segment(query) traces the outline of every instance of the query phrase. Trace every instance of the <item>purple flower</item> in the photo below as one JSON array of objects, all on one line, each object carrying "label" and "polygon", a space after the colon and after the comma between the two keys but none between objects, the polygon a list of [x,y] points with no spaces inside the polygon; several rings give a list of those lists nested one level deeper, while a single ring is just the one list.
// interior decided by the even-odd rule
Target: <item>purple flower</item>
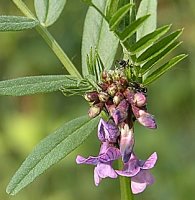
[{"label": "purple flower", "polygon": [[108,142],[116,143],[117,139],[120,134],[118,127],[115,125],[113,121],[107,122],[106,122],[102,119],[101,118],[98,126],[98,137],[101,142],[110,141]]},{"label": "purple flower", "polygon": [[135,142],[134,138],[134,134],[133,127],[129,128],[129,125],[128,124],[124,124],[121,129],[121,133],[119,147],[120,145],[120,150],[122,157],[123,162],[126,163],[129,161],[133,148]]},{"label": "purple flower", "polygon": [[115,124],[117,124],[117,125],[122,122],[127,118],[128,114],[129,105],[127,101],[124,99],[123,99],[116,108],[117,109],[115,109],[111,112],[111,116],[113,117]]},{"label": "purple flower", "polygon": [[117,178],[117,174],[113,168],[111,167],[113,161],[118,159],[121,156],[120,153],[119,149],[118,149],[114,147],[110,146],[108,142],[103,142],[98,156],[96,157],[89,156],[88,158],[84,158],[84,157],[78,155],[76,159],[77,164],[89,164],[96,165],[95,169],[94,170],[94,181],[96,186],[98,186],[102,178],[110,177],[111,178]]},{"label": "purple flower", "polygon": [[154,118],[151,114],[148,113],[144,110],[139,108],[134,105],[132,105],[132,109],[133,113],[135,116],[139,123],[148,128],[154,129],[158,127],[157,126]]},{"label": "purple flower", "polygon": [[132,154],[130,159],[129,159],[128,163],[125,163],[124,166],[123,170],[116,170],[117,174],[121,175],[122,176],[131,177],[131,188],[133,193],[136,194],[140,193],[144,191],[147,185],[149,185],[153,184],[154,180],[153,176],[150,173],[149,169],[153,168],[157,160],[157,155],[155,151],[146,161],[137,159],[137,157],[133,154]]}]

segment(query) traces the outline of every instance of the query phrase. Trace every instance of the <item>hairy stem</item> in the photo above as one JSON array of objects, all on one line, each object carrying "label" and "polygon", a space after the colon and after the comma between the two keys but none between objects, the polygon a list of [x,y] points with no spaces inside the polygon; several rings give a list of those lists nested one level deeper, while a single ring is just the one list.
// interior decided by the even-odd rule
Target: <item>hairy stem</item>
[{"label": "hairy stem", "polygon": [[[56,41],[47,29],[47,28],[40,24],[35,28],[40,35],[41,35],[52,50],[56,55],[66,69],[69,73],[71,75],[77,77],[81,79],[82,78],[80,74],[74,65],[70,60],[68,57]],[[30,18],[36,19],[36,18],[33,13],[29,10],[25,3],[21,0],[12,0],[15,5],[19,8],[24,15]]]},{"label": "hairy stem", "polygon": [[[120,183],[121,199],[122,200],[132,200],[134,199],[133,196],[131,189],[131,181],[129,177],[125,177],[121,176],[119,177]],[[121,169],[123,164],[121,160],[118,160],[118,165],[120,170]]]}]

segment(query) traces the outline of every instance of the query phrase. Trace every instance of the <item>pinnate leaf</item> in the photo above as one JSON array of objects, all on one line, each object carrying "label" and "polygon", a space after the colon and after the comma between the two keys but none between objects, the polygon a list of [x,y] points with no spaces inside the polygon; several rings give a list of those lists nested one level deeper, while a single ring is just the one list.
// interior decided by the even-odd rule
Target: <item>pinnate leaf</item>
[{"label": "pinnate leaf", "polygon": [[67,75],[49,75],[47,76],[33,76],[18,78],[9,80],[1,81],[0,82],[0,95],[20,96],[26,95],[30,95],[40,93],[44,93],[58,91],[61,86],[68,87],[66,88],[72,87],[76,88],[79,87],[80,79],[79,80],[71,76]]},{"label": "pinnate leaf", "polygon": [[[106,69],[108,69],[112,66],[118,46],[118,40],[114,34],[114,33],[109,30],[109,26],[108,24],[94,7],[89,7],[86,17],[84,25],[84,29],[82,43],[82,72],[84,76],[90,75],[89,74],[87,64],[87,57],[90,53],[91,48],[96,49],[102,61],[102,62]],[[106,9],[107,1],[103,0],[94,0],[93,2],[104,14]]]},{"label": "pinnate leaf", "polygon": [[34,0],[35,10],[38,18],[40,22],[40,23],[45,24],[43,25],[47,27],[53,24],[58,18],[63,10],[64,6],[65,6],[66,0]]},{"label": "pinnate leaf", "polygon": [[34,28],[35,26],[39,24],[39,22],[37,20],[26,17],[20,16],[0,16],[0,31],[18,31],[28,29]]},{"label": "pinnate leaf", "polygon": [[70,153],[76,148],[83,143],[96,127],[98,123],[99,118],[91,119],[87,116],[83,116],[73,120],[64,124],[59,128],[52,134],[48,136],[40,142],[26,159],[18,170],[13,177],[8,185],[6,190],[8,194],[14,195],[20,191],[23,188],[29,184],[34,181],[34,179],[40,175],[50,167],[58,162],[65,157]]},{"label": "pinnate leaf", "polygon": [[154,31],[156,29],[157,19],[157,0],[142,0],[139,6],[136,18],[138,18],[137,19],[141,17],[149,14],[150,16],[146,22],[141,26],[139,28],[137,31],[137,41],[143,37],[147,34]]},{"label": "pinnate leaf", "polygon": [[106,18],[109,20],[114,14],[117,10],[119,2],[119,0],[108,0],[108,2],[106,10]]},{"label": "pinnate leaf", "polygon": [[127,4],[125,5],[118,10],[112,17],[109,21],[110,30],[111,30],[113,31],[123,18],[129,11],[129,10],[132,6],[132,4]]},{"label": "pinnate leaf", "polygon": [[162,52],[165,48],[174,42],[181,34],[183,30],[178,30],[174,32],[163,38],[154,44],[145,51],[138,57],[136,62],[139,64],[140,64],[147,61],[151,59]]},{"label": "pinnate leaf", "polygon": [[152,69],[152,67],[160,61],[169,53],[179,46],[182,42],[175,42],[170,45],[163,51],[159,54],[153,58],[151,59],[143,65],[140,71],[140,75],[141,73],[142,75],[146,73],[151,69]]},{"label": "pinnate leaf", "polygon": [[143,84],[146,85],[150,84],[151,83],[157,79],[161,76],[166,72],[175,66],[175,65],[186,57],[188,56],[184,54],[182,54],[173,58],[168,62],[164,64],[164,65],[160,67],[151,74],[144,80]]},{"label": "pinnate leaf", "polygon": [[131,53],[131,54],[135,54],[140,52],[147,48],[162,36],[170,29],[170,25],[167,25],[157,29],[151,33],[148,34],[143,37],[132,46],[129,50]]},{"label": "pinnate leaf", "polygon": [[125,28],[123,32],[119,33],[120,40],[123,42],[130,38],[137,30],[142,24],[143,26],[143,24],[147,19],[150,15],[145,15],[147,16],[144,16],[140,18],[139,18],[131,24]]}]

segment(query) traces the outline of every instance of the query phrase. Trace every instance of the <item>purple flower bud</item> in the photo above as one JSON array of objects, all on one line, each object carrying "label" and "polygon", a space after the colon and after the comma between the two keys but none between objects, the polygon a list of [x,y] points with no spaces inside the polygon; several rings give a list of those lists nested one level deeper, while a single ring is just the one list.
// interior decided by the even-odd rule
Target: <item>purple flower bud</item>
[{"label": "purple flower bud", "polygon": [[114,123],[113,121],[107,122],[106,122],[102,119],[101,118],[98,126],[98,137],[101,142],[103,142],[108,141],[112,143],[116,143],[119,135],[120,135],[119,129],[118,128]]},{"label": "purple flower bud", "polygon": [[134,94],[133,90],[131,90],[128,88],[123,92],[125,93],[123,93],[126,98],[130,104],[134,104],[134,96],[135,92]]},{"label": "purple flower bud", "polygon": [[98,94],[95,90],[94,92],[90,92],[85,94],[84,97],[88,102],[92,102],[97,103],[99,102]]},{"label": "purple flower bud", "polygon": [[146,100],[147,102],[145,95],[143,93],[139,92],[138,92],[134,94],[134,100],[133,100],[136,106],[141,107],[146,105]]},{"label": "purple flower bud", "polygon": [[90,107],[90,108],[88,112],[89,117],[92,118],[93,118],[99,115],[103,107],[103,104],[101,103],[97,103],[99,104],[96,104]]},{"label": "purple flower bud", "polygon": [[115,123],[118,124],[122,122],[127,118],[128,114],[129,105],[127,101],[124,99],[123,99],[116,108],[117,109],[113,109],[111,113],[111,115],[113,118]]},{"label": "purple flower bud", "polygon": [[157,127],[154,117],[150,114],[146,112],[143,110],[139,110],[139,115],[141,116],[137,118],[138,122],[144,126],[148,128],[154,129],[158,128]]},{"label": "purple flower bud", "polygon": [[120,146],[120,150],[122,157],[123,162],[126,163],[129,161],[133,148],[135,140],[134,141],[134,136],[133,127],[130,129],[128,125],[129,124],[125,124],[123,128],[121,128]]},{"label": "purple flower bud", "polygon": [[107,102],[109,98],[109,95],[108,94],[104,92],[100,92],[98,95],[100,101],[103,102]]}]

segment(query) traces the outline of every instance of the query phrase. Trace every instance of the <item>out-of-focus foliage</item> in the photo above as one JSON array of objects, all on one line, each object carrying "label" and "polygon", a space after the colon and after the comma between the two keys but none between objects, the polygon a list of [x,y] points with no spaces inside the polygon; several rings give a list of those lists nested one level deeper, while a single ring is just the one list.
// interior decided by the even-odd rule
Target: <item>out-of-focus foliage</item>
[{"label": "out-of-focus foliage", "polygon": [[[157,181],[142,194],[135,197],[136,200],[165,200],[173,200],[194,199],[195,193],[194,189],[195,165],[194,153],[195,149],[194,119],[195,107],[195,84],[194,80],[195,74],[195,42],[194,38],[195,32],[194,22],[195,4],[194,0],[165,0],[158,3],[158,27],[172,23],[173,29],[185,28],[181,38],[184,42],[177,50],[174,55],[185,52],[189,54],[188,58],[160,79],[150,86],[148,94],[149,101],[148,103],[149,111],[154,114],[158,122],[158,130],[152,131],[136,126],[136,145],[137,153],[142,159],[147,158],[146,152],[157,151],[159,156],[157,167],[152,171]],[[0,104],[1,118],[0,123],[0,199],[7,200],[11,198],[5,193],[6,185],[13,174],[38,141],[64,122],[79,116],[87,111],[88,104],[80,97],[65,97],[58,91],[57,93],[24,97],[0,97]],[[16,200],[32,200],[36,199],[45,200],[59,200],[63,199],[72,200],[89,200],[92,196],[94,200],[119,199],[119,191],[118,180],[105,179],[97,188],[93,182],[93,167],[84,165],[77,167],[75,160],[76,154],[89,155],[98,153],[99,145],[95,131],[88,141],[56,166],[40,177],[31,185],[12,198]],[[22,76],[37,75],[62,74],[66,72],[55,56],[35,31],[29,30],[21,32],[0,33],[0,80]],[[60,18],[50,29],[51,31],[75,64],[81,69],[80,49],[81,45],[82,28],[87,7],[81,1],[71,0],[67,4]],[[15,14],[21,15],[11,1],[1,0],[0,11],[2,15]],[[33,1],[26,0],[27,4],[33,6]]]}]

